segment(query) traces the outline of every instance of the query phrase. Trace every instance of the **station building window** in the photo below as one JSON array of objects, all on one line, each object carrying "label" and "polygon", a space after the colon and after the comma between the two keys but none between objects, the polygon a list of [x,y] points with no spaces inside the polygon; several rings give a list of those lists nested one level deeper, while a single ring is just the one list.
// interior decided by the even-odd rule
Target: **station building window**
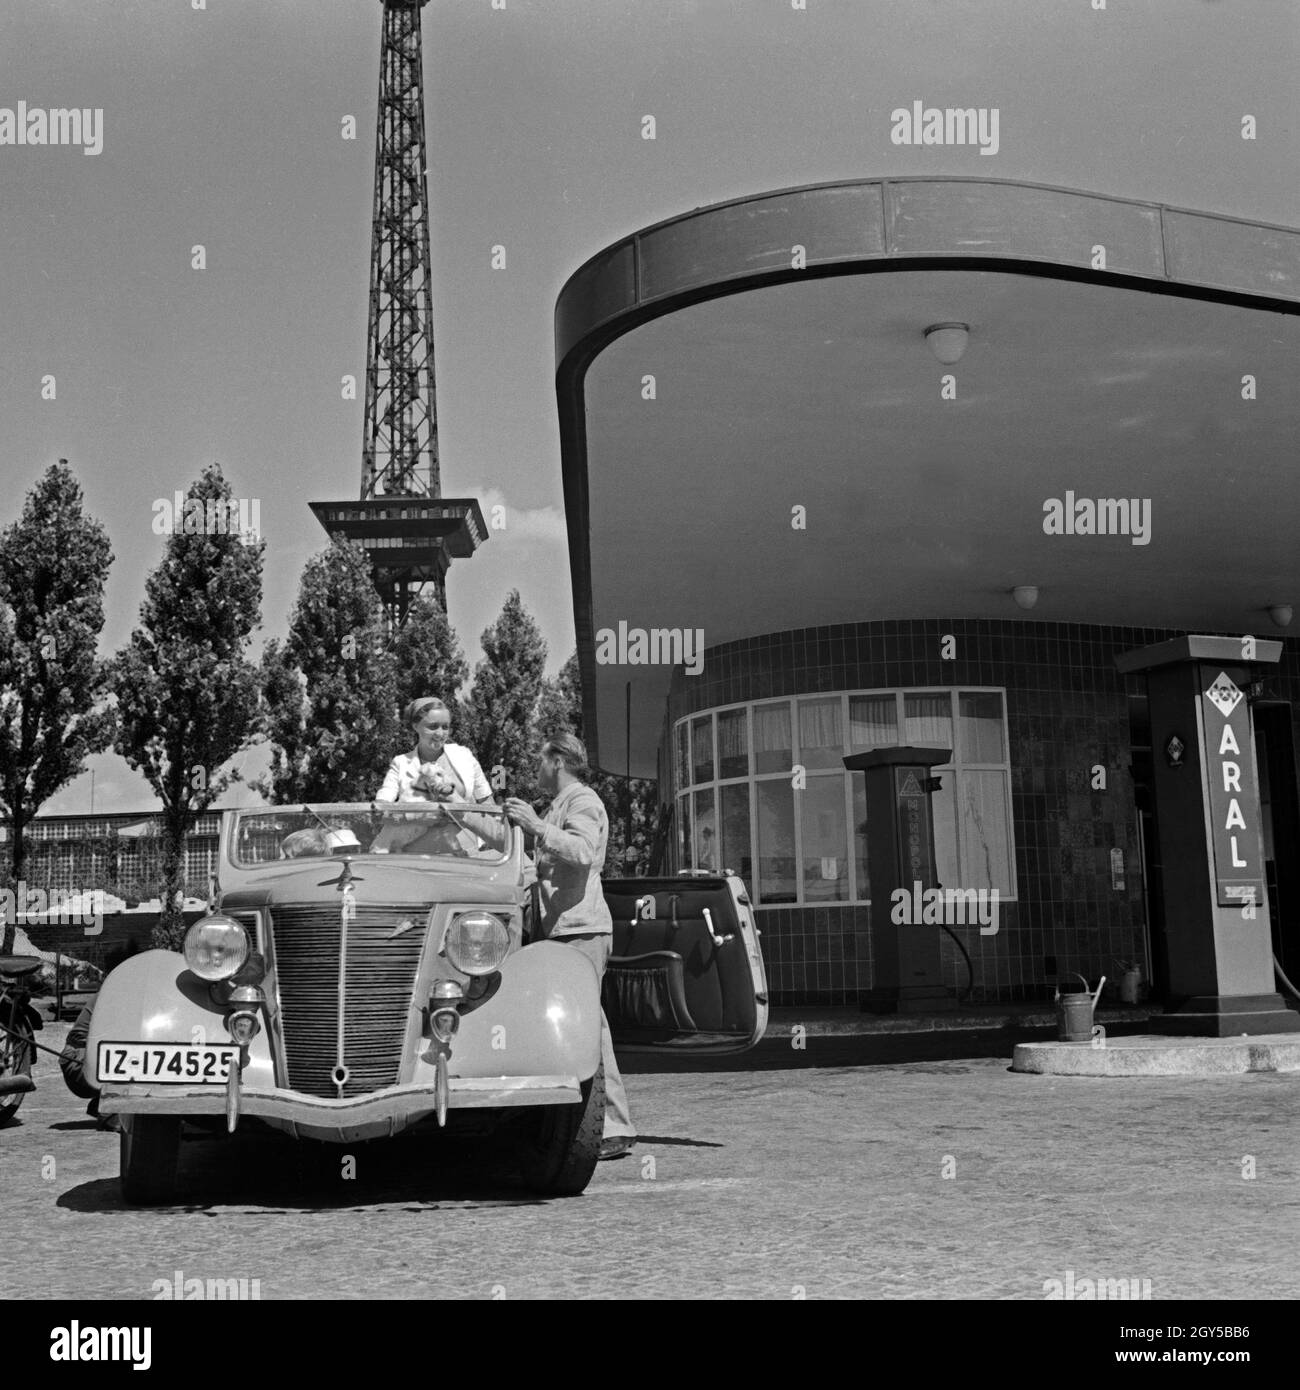
[{"label": "station building window", "polygon": [[678,867],[739,872],[759,906],[870,903],[864,779],[843,769],[844,755],[902,744],[952,749],[951,761],[935,769],[943,784],[933,801],[939,881],[946,887],[997,889],[1004,901],[1016,898],[1005,694],[1001,689],[851,691],[759,701],[698,713],[676,723],[673,734]]}]

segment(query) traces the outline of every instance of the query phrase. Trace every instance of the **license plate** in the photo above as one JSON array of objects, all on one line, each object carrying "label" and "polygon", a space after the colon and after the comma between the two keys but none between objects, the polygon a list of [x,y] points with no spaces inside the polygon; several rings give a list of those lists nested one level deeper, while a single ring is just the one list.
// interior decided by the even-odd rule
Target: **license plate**
[{"label": "license plate", "polygon": [[237,1045],[202,1045],[101,1042],[98,1048],[98,1082],[145,1082],[153,1084],[226,1085],[231,1067],[240,1050]]}]

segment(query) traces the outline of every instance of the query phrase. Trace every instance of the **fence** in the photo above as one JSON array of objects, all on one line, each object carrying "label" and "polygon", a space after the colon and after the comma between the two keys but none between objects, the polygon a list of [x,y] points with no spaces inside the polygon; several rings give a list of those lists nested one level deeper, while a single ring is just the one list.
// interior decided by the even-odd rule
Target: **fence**
[{"label": "fence", "polygon": [[[142,834],[136,817],[128,835],[111,828],[83,827],[56,818],[38,819],[26,832],[22,880],[27,889],[75,893],[99,890],[125,899],[129,903],[159,896],[163,865],[162,842],[156,823],[146,822],[148,829]],[[219,818],[209,813],[187,838],[183,856],[182,885],[187,896],[207,897],[209,877],[217,868]],[[0,865],[5,883],[12,884],[12,842],[7,835],[0,847]]]}]

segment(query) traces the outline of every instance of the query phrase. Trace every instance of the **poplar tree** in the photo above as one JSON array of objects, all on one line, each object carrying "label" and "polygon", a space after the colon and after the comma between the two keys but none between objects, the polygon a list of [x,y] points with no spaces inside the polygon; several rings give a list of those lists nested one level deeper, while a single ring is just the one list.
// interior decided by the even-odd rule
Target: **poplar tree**
[{"label": "poplar tree", "polygon": [[555,677],[544,680],[538,704],[536,724],[539,735],[543,739],[554,732],[570,732],[581,739],[583,735],[583,725],[580,674],[576,652],[564,664]]},{"label": "poplar tree", "polygon": [[547,646],[535,622],[524,608],[518,590],[511,591],[497,620],[480,635],[484,658],[475,666],[474,682],[468,697],[461,703],[460,740],[470,746],[491,782],[498,800],[510,795],[536,801],[536,767],[541,738],[535,722],[543,686]]},{"label": "poplar tree", "polygon": [[408,732],[400,727],[396,664],[388,643],[382,606],[374,586],[366,551],[353,542],[340,538],[306,564],[285,642],[268,642],[262,663],[263,731],[271,746],[271,767],[258,788],[278,805],[295,802],[369,801],[379,788],[391,758],[408,745]]},{"label": "poplar tree", "polygon": [[155,946],[178,949],[183,935],[184,848],[195,822],[240,775],[221,767],[250,743],[257,722],[257,667],[246,657],[251,635],[259,626],[265,542],[236,531],[230,486],[215,462],[190,487],[182,514],[174,520],[161,561],[148,577],[138,625],[111,664],[118,719],[115,750],[144,777],[160,800],[162,914],[153,936]]},{"label": "poplar tree", "polygon": [[395,665],[394,707],[399,710],[412,700],[427,695],[439,696],[453,712],[457,707],[458,694],[468,675],[468,667],[458,640],[437,600],[431,596],[421,595],[410,605],[405,621],[392,640],[391,649]]},{"label": "poplar tree", "polygon": [[[9,823],[9,877],[14,889],[25,873],[26,829],[43,803],[83,772],[86,758],[107,748],[113,728],[105,665],[96,658],[96,644],[104,622],[103,591],[113,554],[103,525],[83,513],[81,488],[65,459],[49,467],[26,498],[21,518],[0,532],[0,807]],[[0,955],[13,951],[16,923],[4,921]]]}]

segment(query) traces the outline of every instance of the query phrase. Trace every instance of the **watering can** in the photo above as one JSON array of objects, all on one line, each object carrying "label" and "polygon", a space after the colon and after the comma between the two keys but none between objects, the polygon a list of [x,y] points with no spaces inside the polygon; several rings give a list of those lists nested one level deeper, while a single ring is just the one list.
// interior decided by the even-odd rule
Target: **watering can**
[{"label": "watering can", "polygon": [[1090,993],[1086,978],[1076,972],[1071,972],[1083,982],[1083,992],[1062,993],[1058,984],[1055,1000],[1058,1024],[1059,1040],[1071,1042],[1091,1041],[1092,1027],[1093,1014],[1106,979],[1102,976],[1095,994]]}]

